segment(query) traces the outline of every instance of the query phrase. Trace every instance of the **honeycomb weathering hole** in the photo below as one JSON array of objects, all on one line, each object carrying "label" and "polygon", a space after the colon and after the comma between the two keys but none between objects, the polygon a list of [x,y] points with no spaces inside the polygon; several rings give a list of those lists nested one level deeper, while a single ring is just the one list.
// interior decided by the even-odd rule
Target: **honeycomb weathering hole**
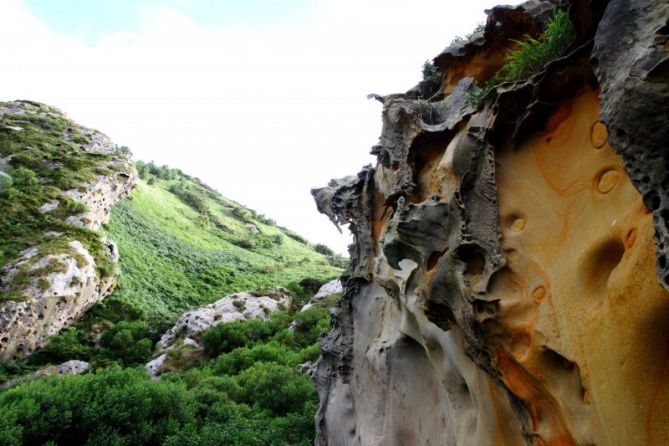
[{"label": "honeycomb weathering hole", "polygon": [[612,271],[620,262],[625,250],[623,242],[618,239],[611,239],[602,243],[593,250],[591,255],[587,255],[580,269],[585,286],[594,293],[605,290],[607,285],[608,279]]}]

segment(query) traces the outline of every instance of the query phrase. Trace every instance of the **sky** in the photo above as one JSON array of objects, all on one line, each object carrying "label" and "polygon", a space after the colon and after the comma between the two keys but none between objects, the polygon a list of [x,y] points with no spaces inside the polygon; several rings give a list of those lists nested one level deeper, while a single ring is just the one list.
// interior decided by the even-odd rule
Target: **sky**
[{"label": "sky", "polygon": [[346,227],[341,235],[325,216],[318,214],[309,189],[326,185],[330,179],[357,173],[362,166],[375,162],[368,150],[377,142],[381,129],[381,103],[366,99],[368,93],[388,94],[406,91],[420,80],[423,61],[435,57],[457,35],[465,35],[486,19],[483,11],[499,2],[481,0],[209,0],[0,0],[0,100],[30,99],[58,107],[78,123],[105,132],[115,143],[130,147],[136,159],[170,165],[199,178],[226,196],[266,215],[315,243],[325,243],[342,254],[351,240]]}]

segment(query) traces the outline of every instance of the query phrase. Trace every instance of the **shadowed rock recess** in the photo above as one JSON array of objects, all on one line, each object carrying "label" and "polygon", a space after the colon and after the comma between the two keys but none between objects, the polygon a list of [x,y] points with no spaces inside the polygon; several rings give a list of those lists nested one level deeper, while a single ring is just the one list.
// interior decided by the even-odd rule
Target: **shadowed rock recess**
[{"label": "shadowed rock recess", "polygon": [[[425,81],[406,93],[383,97],[383,128],[379,144],[372,149],[378,158],[376,166],[312,191],[320,210],[337,224],[348,224],[353,233],[352,266],[331,333],[322,342],[322,357],[315,376],[322,401],[317,416],[317,445],[669,445],[669,150],[669,3],[665,0],[568,1],[564,2],[531,1],[516,7],[495,7],[489,11],[485,30],[467,41],[457,41],[433,60],[443,80],[440,86]],[[568,13],[576,33],[572,46],[524,80],[500,83],[475,106],[470,99],[474,84],[481,85],[502,67],[515,39],[541,34],[556,6]]]}]

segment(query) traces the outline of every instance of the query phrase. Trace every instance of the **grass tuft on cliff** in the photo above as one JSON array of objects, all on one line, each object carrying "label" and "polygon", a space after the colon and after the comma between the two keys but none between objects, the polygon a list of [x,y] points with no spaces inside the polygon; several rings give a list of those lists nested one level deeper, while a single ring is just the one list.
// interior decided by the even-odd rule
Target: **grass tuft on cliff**
[{"label": "grass tuft on cliff", "polygon": [[471,105],[477,107],[486,96],[497,86],[506,82],[515,82],[526,79],[538,72],[550,61],[562,55],[575,40],[575,31],[573,25],[566,11],[555,9],[545,29],[539,37],[535,38],[529,35],[525,35],[523,40],[510,39],[516,44],[516,48],[507,55],[503,67],[480,87],[476,87],[470,94],[468,98]]}]

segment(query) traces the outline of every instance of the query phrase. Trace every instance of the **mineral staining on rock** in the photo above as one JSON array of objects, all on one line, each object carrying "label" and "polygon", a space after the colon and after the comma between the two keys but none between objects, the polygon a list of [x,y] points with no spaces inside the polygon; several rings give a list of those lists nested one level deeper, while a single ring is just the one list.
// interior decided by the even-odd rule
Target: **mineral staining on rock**
[{"label": "mineral staining on rock", "polygon": [[0,204],[3,210],[3,219],[0,223],[0,360],[12,360],[28,355],[45,343],[48,338],[74,322],[92,305],[108,295],[114,287],[118,254],[115,244],[97,231],[108,220],[111,206],[129,194],[136,182],[136,172],[127,150],[117,147],[103,134],[80,126],[69,120],[58,109],[27,101],[17,101],[9,103],[0,103],[0,157],[3,161],[1,166],[6,178],[0,191]]},{"label": "mineral staining on rock", "polygon": [[[567,54],[549,62],[529,79],[498,85],[475,109],[465,101],[473,81],[480,85],[503,64],[505,52],[513,51],[508,39],[540,31],[554,5],[534,0],[516,8],[498,7],[491,10],[483,37],[451,47],[434,60],[444,79],[441,91],[430,98],[420,97],[422,88],[385,98],[377,165],[313,192],[320,209],[336,223],[350,223],[354,234],[352,274],[348,279],[332,333],[322,342],[323,355],[315,375],[322,401],[317,418],[318,444],[515,445],[661,445],[669,443],[669,392],[667,370],[669,295],[667,287],[665,187],[669,81],[666,75],[669,4],[648,1],[596,3],[573,1],[565,4],[578,35]],[[646,42],[622,54],[612,40],[623,15],[625,42]]]}]

